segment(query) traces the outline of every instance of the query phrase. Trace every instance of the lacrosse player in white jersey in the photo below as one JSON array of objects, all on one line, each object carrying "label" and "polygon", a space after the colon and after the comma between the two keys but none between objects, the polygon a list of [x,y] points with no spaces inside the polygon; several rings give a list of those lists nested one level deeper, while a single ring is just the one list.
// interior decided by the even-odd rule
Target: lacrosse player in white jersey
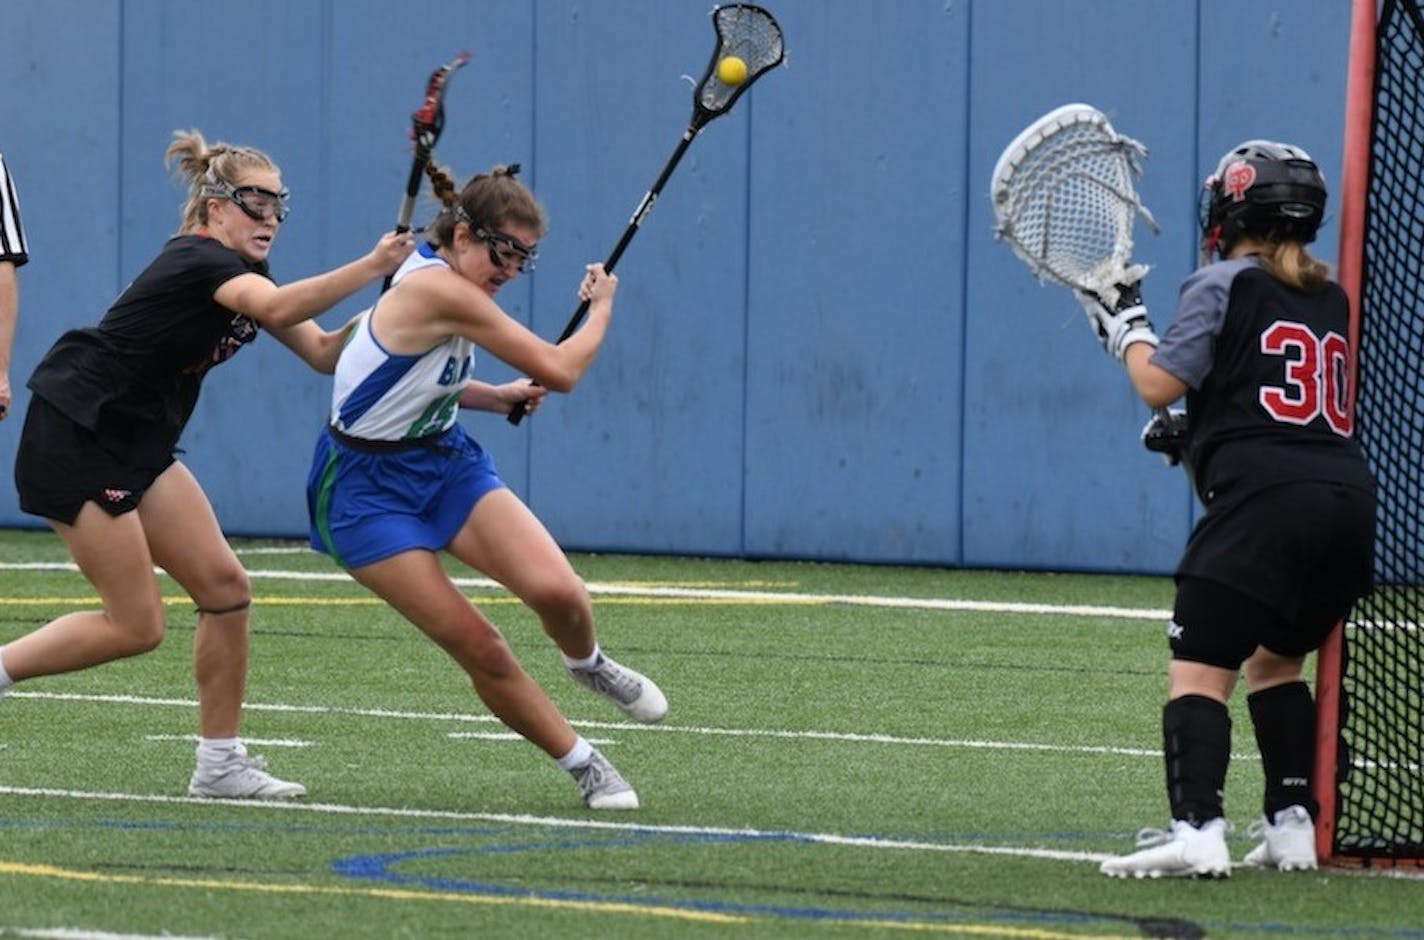
[{"label": "lacrosse player in white jersey", "polygon": [[[509,166],[476,176],[458,193],[447,173],[433,166],[426,170],[444,210],[427,232],[428,238],[396,273],[391,289],[356,321],[336,367],[330,426],[319,437],[308,484],[312,542],[430,637],[460,665],[489,710],[571,773],[588,808],[637,809],[639,796],[613,766],[579,734],[519,664],[497,627],[454,585],[438,558],[442,550],[506,586],[537,614],[574,680],[609,699],[637,722],[659,722],[667,711],[666,698],[650,679],[613,661],[599,649],[589,593],[544,525],[500,479],[488,454],[455,420],[460,407],[506,414],[518,403],[532,413],[548,390],[569,391],[588,369],[608,329],[618,280],[597,264],[589,265],[577,292],[591,306],[584,327],[557,346],[542,339],[500,309],[494,298],[507,282],[531,267],[547,225],[542,208]],[[471,377],[474,347],[486,350],[536,380],[486,384]]]}]

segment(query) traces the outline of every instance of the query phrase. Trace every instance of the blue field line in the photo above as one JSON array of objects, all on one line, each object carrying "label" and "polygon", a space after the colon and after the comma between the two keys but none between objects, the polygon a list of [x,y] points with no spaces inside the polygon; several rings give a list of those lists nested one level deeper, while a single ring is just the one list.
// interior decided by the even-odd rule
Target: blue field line
[{"label": "blue field line", "polygon": [[[804,838],[788,833],[750,836],[636,833],[614,839],[564,839],[460,848],[445,847],[353,856],[332,862],[332,871],[344,877],[393,885],[416,886],[438,891],[546,900],[670,908],[710,913],[825,922],[852,922],[860,924],[1035,924],[1055,926],[1134,923],[1136,919],[1117,914],[1061,910],[999,909],[979,903],[963,905],[963,911],[885,910],[848,909],[817,905],[754,904],[642,894],[637,895],[531,888],[527,883],[514,886],[492,882],[401,873],[393,869],[405,863],[473,856],[546,851],[600,850],[683,844],[727,844],[743,842],[807,842]],[[1200,926],[1255,935],[1294,936],[1367,937],[1409,940],[1424,938],[1424,929],[1321,928],[1271,924],[1206,922]],[[925,906],[956,902],[926,899],[917,903]],[[775,887],[766,888],[767,894],[779,893]]]},{"label": "blue field line", "polygon": [[982,922],[987,919],[1001,923],[1082,924],[1116,920],[1111,915],[1101,916],[1087,913],[1008,911],[988,909],[976,904],[971,912],[953,913],[900,910],[873,910],[770,904],[751,904],[705,899],[692,899],[643,894],[605,893],[534,888],[463,879],[404,874],[393,870],[395,866],[406,862],[531,851],[635,848],[653,845],[755,843],[777,842],[810,843],[806,838],[789,832],[743,836],[723,834],[702,835],[637,832],[615,839],[571,839],[464,848],[435,848],[348,857],[332,863],[332,871],[345,877],[394,885],[417,886],[438,891],[539,899],[552,901],[612,904],[782,919],[867,924]]}]

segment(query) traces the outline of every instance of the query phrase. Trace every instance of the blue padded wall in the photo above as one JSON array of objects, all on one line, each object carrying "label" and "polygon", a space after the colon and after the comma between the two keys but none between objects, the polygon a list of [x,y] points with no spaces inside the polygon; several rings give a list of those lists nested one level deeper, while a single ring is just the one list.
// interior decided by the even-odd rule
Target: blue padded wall
[{"label": "blue padded wall", "polygon": [[[1069,100],[1092,102],[1152,149],[1141,189],[1163,232],[1138,231],[1138,258],[1152,266],[1145,293],[1160,328],[1169,322],[1178,284],[1195,263],[1197,187],[1225,148],[1253,135],[1291,140],[1312,151],[1331,183],[1339,179],[1349,0],[774,0],[788,39],[789,61],[700,134],[618,267],[621,284],[612,332],[587,378],[518,429],[489,414],[462,419],[494,454],[504,476],[570,549],[1156,573],[1170,570],[1198,510],[1185,481],[1137,443],[1146,412],[1083,326],[1077,304],[1060,289],[1040,286],[994,238],[987,183],[999,151],[1028,121]],[[0,33],[0,148],[18,179],[32,250],[11,377],[24,408],[23,381],[63,328],[92,323],[177,226],[184,193],[161,164],[173,129],[267,149],[281,165],[295,205],[271,260],[279,282],[310,275],[363,254],[393,222],[410,161],[409,119],[431,68],[465,48],[474,58],[453,80],[439,159],[462,179],[497,162],[519,162],[552,219],[537,271],[499,294],[506,311],[552,339],[572,312],[583,264],[607,255],[684,130],[713,39],[706,0],[385,1],[254,0],[240,9],[210,0],[7,0]],[[325,415],[330,385],[268,338],[212,373],[183,446],[230,534],[304,534],[304,481],[313,438]],[[0,486],[0,525],[30,526],[9,485]],[[321,319],[333,327],[376,298],[374,285]],[[0,455],[8,472],[21,421],[0,422]],[[478,374],[503,381],[512,370],[481,355]],[[1322,231],[1318,254],[1334,260],[1336,228]]]}]

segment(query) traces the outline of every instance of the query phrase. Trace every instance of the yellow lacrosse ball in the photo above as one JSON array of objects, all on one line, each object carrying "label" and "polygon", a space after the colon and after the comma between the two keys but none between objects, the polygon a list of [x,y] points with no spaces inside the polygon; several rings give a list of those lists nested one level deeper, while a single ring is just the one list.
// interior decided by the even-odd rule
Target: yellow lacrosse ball
[{"label": "yellow lacrosse ball", "polygon": [[738,86],[746,80],[748,72],[747,65],[742,58],[735,56],[726,56],[719,61],[717,68],[717,75],[720,81],[729,86]]}]

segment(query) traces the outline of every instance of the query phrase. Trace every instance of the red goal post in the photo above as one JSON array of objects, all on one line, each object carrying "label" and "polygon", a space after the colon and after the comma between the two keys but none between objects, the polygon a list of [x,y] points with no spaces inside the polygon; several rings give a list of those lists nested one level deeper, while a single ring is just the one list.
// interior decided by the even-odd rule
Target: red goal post
[{"label": "red goal post", "polygon": [[1356,432],[1379,482],[1379,534],[1376,541],[1376,587],[1332,633],[1318,654],[1316,685],[1318,724],[1314,785],[1320,809],[1316,827],[1317,853],[1324,862],[1359,866],[1424,865],[1424,526],[1424,227],[1424,144],[1414,128],[1424,110],[1424,18],[1420,0],[1353,0],[1344,122],[1345,134],[1338,214],[1340,238],[1337,278],[1350,298]]}]

